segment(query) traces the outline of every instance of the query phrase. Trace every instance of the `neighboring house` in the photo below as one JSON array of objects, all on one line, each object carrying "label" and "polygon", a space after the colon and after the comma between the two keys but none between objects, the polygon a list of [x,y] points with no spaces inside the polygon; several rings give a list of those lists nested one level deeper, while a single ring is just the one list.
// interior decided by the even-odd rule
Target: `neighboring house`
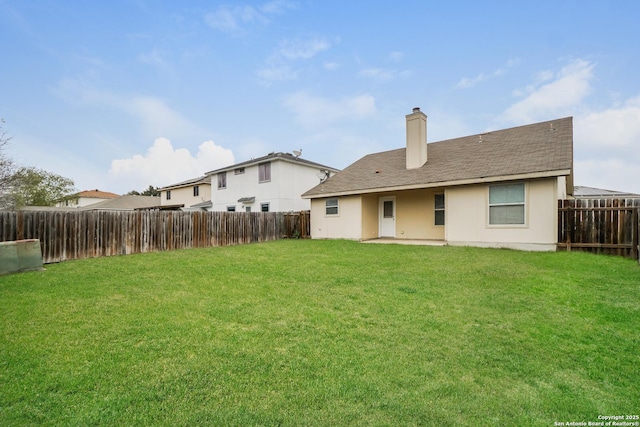
[{"label": "neighboring house", "polygon": [[584,186],[574,186],[574,191],[573,196],[577,199],[601,199],[624,198],[640,198],[639,194],[630,193],[596,188]]},{"label": "neighboring house", "polygon": [[158,189],[161,193],[161,202],[163,207],[168,207],[170,206],[183,208],[183,210],[199,210],[200,204],[211,200],[211,181],[210,177],[204,176],[192,179]]},{"label": "neighboring house", "polygon": [[107,200],[77,209],[81,211],[123,211],[146,210],[162,209],[160,197],[135,195],[124,195],[113,199]]},{"label": "neighboring house", "polygon": [[56,204],[57,207],[80,208],[93,204],[101,202],[119,197],[119,195],[114,193],[102,191],[96,189],[94,190],[85,190],[68,197]]},{"label": "neighboring house", "polygon": [[338,238],[365,240],[386,237],[400,239],[432,239],[455,245],[515,248],[529,250],[555,250],[557,241],[557,201],[573,193],[573,128],[572,117],[426,144],[427,118],[417,107],[406,118],[406,148],[368,155],[305,193],[303,197],[311,200],[311,238]]},{"label": "neighboring house", "polygon": [[211,180],[211,195],[210,204],[205,202],[200,205],[202,209],[214,211],[235,211],[250,212],[293,211],[308,210],[310,206],[310,200],[300,198],[302,193],[338,171],[339,170],[303,159],[296,155],[278,152],[205,173]]}]

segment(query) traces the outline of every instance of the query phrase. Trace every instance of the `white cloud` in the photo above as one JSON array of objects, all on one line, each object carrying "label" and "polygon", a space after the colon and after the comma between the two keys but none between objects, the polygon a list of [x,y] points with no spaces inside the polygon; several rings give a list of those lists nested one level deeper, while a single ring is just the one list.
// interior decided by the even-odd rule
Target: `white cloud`
[{"label": "white cloud", "polygon": [[640,170],[637,166],[639,160],[637,157],[633,159],[616,158],[603,160],[599,159],[574,160],[574,179],[575,185],[586,186],[624,192],[640,193]]},{"label": "white cloud", "polygon": [[393,52],[392,52],[388,55],[388,59],[393,62],[400,62],[404,58],[404,54],[403,52],[395,51]]},{"label": "white cloud", "polygon": [[144,189],[150,185],[159,186],[165,186],[188,179],[197,177],[208,171],[234,163],[234,156],[231,150],[218,146],[212,141],[205,141],[198,147],[198,151],[194,157],[188,149],[183,148],[175,149],[170,141],[165,138],[157,138],[144,155],[137,154],[130,158],[113,160],[108,174],[113,186],[119,188]]},{"label": "white cloud", "polygon": [[359,76],[367,78],[380,82],[384,82],[393,80],[397,78],[405,78],[409,77],[414,73],[410,70],[406,70],[400,71],[385,69],[377,68],[368,68],[370,69],[365,69],[358,72]]},{"label": "white cloud", "polygon": [[118,106],[128,113],[138,118],[141,122],[146,135],[153,137],[160,135],[165,135],[188,134],[196,127],[190,121],[185,118],[178,112],[170,108],[165,101],[157,97],[145,96],[136,96],[129,98],[123,99],[119,101]]},{"label": "white cloud", "polygon": [[227,33],[236,34],[240,34],[244,32],[247,25],[254,23],[269,24],[271,15],[280,14],[289,9],[293,9],[296,5],[290,1],[275,0],[256,7],[250,5],[220,6],[213,12],[207,13],[204,17],[205,22],[212,28]]},{"label": "white cloud", "polygon": [[376,68],[371,68],[362,70],[358,74],[359,76],[371,78],[377,80],[387,81],[392,79],[394,75],[393,71]]},{"label": "white cloud", "polygon": [[164,54],[158,49],[153,49],[150,51],[145,53],[139,54],[137,58],[140,63],[156,66],[159,67],[166,67],[167,63],[164,58]]},{"label": "white cloud", "polygon": [[[635,145],[637,149],[640,149],[640,96],[627,100],[623,105],[616,107],[612,107],[603,111],[597,112],[592,112],[576,117],[575,124],[575,136],[576,140],[589,147],[594,148],[610,149],[615,148],[630,148]],[[640,151],[636,150],[637,156],[640,157]]]},{"label": "white cloud", "polygon": [[69,78],[62,80],[50,90],[57,96],[70,103],[85,106],[106,106],[123,112],[139,121],[145,138],[154,138],[160,136],[174,136],[189,137],[200,132],[198,127],[169,106],[162,98],[152,96],[119,94],[106,90],[99,89],[82,79],[73,79]]},{"label": "white cloud", "polygon": [[576,109],[590,92],[591,88],[590,82],[593,76],[594,63],[578,59],[564,67],[549,81],[547,73],[544,80],[549,82],[532,86],[525,98],[515,103],[504,112],[501,119],[511,123],[529,123],[566,115],[573,115]]},{"label": "white cloud", "polygon": [[325,62],[323,66],[325,69],[331,71],[336,70],[342,66],[338,63],[334,62]]},{"label": "white cloud", "polygon": [[543,71],[536,75],[532,84],[519,91],[525,97],[506,110],[500,118],[501,122],[524,124],[566,116],[574,116],[574,164],[575,184],[621,191],[640,192],[640,170],[637,166],[640,162],[640,96],[635,96],[615,105],[595,108],[587,102],[589,96],[594,90],[591,83],[594,78],[594,63],[577,58],[557,72]]},{"label": "white cloud", "polygon": [[463,77],[456,85],[457,88],[465,89],[473,87],[479,83],[505,74],[510,68],[514,67],[520,63],[519,59],[511,59],[507,61],[505,66],[497,69],[490,73],[480,73],[474,77]]},{"label": "white cloud", "polygon": [[332,46],[332,42],[325,38],[319,37],[305,38],[307,39],[300,38],[284,40],[280,42],[278,47],[266,60],[264,66],[255,72],[264,82],[269,83],[279,81],[293,80],[297,78],[298,74],[297,70],[293,69],[291,65],[294,62],[300,60],[308,60],[314,57],[320,52],[328,50]]},{"label": "white cloud", "polygon": [[219,6],[215,11],[205,15],[205,21],[211,28],[229,33],[236,33],[242,30],[242,26],[240,25],[257,21],[264,23],[269,22],[265,15],[261,14],[258,10],[251,6],[242,5],[231,8],[226,6]]},{"label": "white cloud", "polygon": [[331,43],[325,39],[316,37],[312,38],[302,39],[283,40],[280,45],[275,54],[276,56],[287,60],[308,59],[313,57],[318,53],[328,49],[331,47]]},{"label": "white cloud", "polygon": [[476,77],[470,78],[463,78],[458,82],[456,86],[459,88],[470,88],[483,81],[487,79],[487,75],[483,73],[479,73]]},{"label": "white cloud", "polygon": [[292,111],[296,115],[296,119],[301,123],[307,125],[321,125],[344,120],[358,120],[372,117],[376,113],[375,98],[370,95],[360,95],[349,97],[344,97],[336,100],[313,95],[305,91],[300,91],[287,96],[284,100],[284,105]]},{"label": "white cloud", "polygon": [[613,190],[640,193],[640,133],[640,96],[628,100],[620,105],[611,107],[602,111],[585,112],[575,117],[574,122],[574,153],[575,181],[577,185],[584,185]]}]

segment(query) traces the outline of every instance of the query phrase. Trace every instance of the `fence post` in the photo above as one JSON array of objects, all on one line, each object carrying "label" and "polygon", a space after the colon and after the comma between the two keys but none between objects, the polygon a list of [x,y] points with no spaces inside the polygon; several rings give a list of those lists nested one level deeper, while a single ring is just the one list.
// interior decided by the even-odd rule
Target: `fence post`
[{"label": "fence post", "polygon": [[573,231],[574,220],[573,219],[574,213],[573,206],[570,201],[566,201],[568,202],[566,208],[567,221],[566,225],[567,229],[566,241],[567,245],[567,251],[569,252],[571,251],[571,247]]},{"label": "fence post", "polygon": [[640,209],[640,205],[635,205],[633,211],[633,217],[632,224],[635,229],[633,232],[633,253],[639,264],[640,264],[640,215],[639,213]]}]

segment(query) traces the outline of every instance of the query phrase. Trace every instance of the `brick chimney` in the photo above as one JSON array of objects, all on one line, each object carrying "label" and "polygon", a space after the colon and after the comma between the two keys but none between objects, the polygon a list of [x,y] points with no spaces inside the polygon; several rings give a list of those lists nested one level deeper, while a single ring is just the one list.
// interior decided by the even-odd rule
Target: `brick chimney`
[{"label": "brick chimney", "polygon": [[414,169],[422,167],[427,161],[427,116],[419,110],[421,108],[413,108],[413,112],[406,116],[406,169]]}]

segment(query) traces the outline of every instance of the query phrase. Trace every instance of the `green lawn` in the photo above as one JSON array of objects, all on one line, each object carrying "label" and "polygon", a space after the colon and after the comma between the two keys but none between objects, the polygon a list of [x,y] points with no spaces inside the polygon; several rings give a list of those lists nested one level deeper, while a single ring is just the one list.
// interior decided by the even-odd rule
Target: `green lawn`
[{"label": "green lawn", "polygon": [[293,240],[243,246],[179,251],[65,262],[46,266],[46,271],[0,277],[0,425],[148,425],[185,426],[318,425],[551,426],[558,422],[598,421],[598,416],[640,414],[640,267],[631,259],[575,253],[533,253],[486,249],[359,244],[354,242]]}]

